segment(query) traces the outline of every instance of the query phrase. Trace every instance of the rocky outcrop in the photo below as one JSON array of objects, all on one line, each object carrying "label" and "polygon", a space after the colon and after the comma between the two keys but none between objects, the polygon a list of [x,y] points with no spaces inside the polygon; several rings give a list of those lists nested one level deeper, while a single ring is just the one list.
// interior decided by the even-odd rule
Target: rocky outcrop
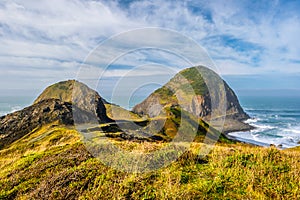
[{"label": "rocky outcrop", "polygon": [[244,112],[243,108],[242,108],[236,95],[232,89],[231,89],[228,85],[224,80],[225,91],[226,89],[227,105],[226,112],[227,118],[229,118],[234,119],[239,121],[243,121],[250,118],[248,114]]},{"label": "rocky outcrop", "polygon": [[55,123],[65,125],[74,125],[73,114],[74,110],[78,111],[79,115],[75,116],[78,122],[83,122],[81,123],[89,122],[95,119],[95,116],[88,112],[84,111],[68,102],[63,102],[57,99],[47,99],[39,102],[20,111],[15,112],[7,115],[0,118],[0,149],[6,146],[28,134],[34,130],[41,127],[46,124]]},{"label": "rocky outcrop", "polygon": [[145,100],[144,101],[133,108],[133,112],[138,114],[142,116],[145,115],[147,115],[152,118],[159,115],[163,109],[163,105],[160,104],[160,99],[158,94],[153,93]]},{"label": "rocky outcrop", "polygon": [[[199,66],[186,69],[180,72],[176,75],[166,84],[161,88],[157,90],[141,103],[137,105],[133,108],[133,112],[142,115],[147,115],[150,117],[154,117],[160,115],[166,107],[175,106],[180,105],[181,108],[197,117],[207,121],[211,120],[212,108],[211,95],[215,95],[214,98],[221,104],[223,104],[226,110],[225,124],[223,130],[224,132],[228,132],[251,129],[252,127],[247,124],[243,123],[243,121],[249,118],[240,105],[237,97],[233,91],[226,82],[219,78],[217,74],[211,70],[204,67]],[[219,94],[212,94],[210,93],[205,81],[202,76],[202,73],[206,75],[213,86]],[[224,88],[225,91],[221,91],[219,88]],[[219,113],[224,113],[221,109]],[[220,97],[225,96],[225,99]]]},{"label": "rocky outcrop", "polygon": [[35,101],[33,105],[22,110],[7,115],[0,118],[0,149],[5,145],[7,145],[22,137],[36,129],[46,124],[50,124],[56,122],[61,125],[71,125],[85,123],[94,124],[112,122],[112,120],[107,116],[104,101],[97,92],[91,89],[84,84],[74,80],[70,80],[57,83],[46,88],[40,96]]},{"label": "rocky outcrop", "polygon": [[73,80],[63,81],[52,85],[46,88],[42,93],[35,101],[34,103],[37,103],[43,100],[52,98],[61,100],[63,102],[68,102],[84,111],[92,113],[97,116],[100,123],[104,123],[113,121],[107,116],[105,106],[103,102],[106,102],[98,93],[90,88],[86,85],[80,82]]},{"label": "rocky outcrop", "polygon": [[[93,124],[115,122],[108,117],[104,103],[107,103],[98,93],[84,84],[74,80],[70,80],[57,83],[46,88],[40,96],[35,101],[33,105],[20,111],[9,114],[0,118],[0,149],[9,144],[39,128],[46,124],[57,123],[55,124],[71,125],[79,123],[86,123]],[[140,115],[147,115],[151,117],[155,117],[164,114],[167,121],[164,125],[163,134],[171,137],[177,134],[172,130],[176,130],[179,125],[174,123],[181,120],[179,115],[172,115],[172,107],[175,113],[184,113],[186,111],[197,118],[194,120],[187,120],[197,124],[198,118],[205,120],[210,118],[212,112],[211,95],[201,75],[197,70],[210,75],[210,79],[214,80],[217,75],[212,71],[202,67],[195,67],[181,71],[164,86],[153,93],[144,101],[140,104],[134,107],[133,111]],[[250,129],[251,127],[242,121],[249,118],[240,105],[238,100],[232,89],[222,80],[222,84],[225,88],[226,100],[226,120],[223,131],[227,132]],[[160,118],[152,120],[159,122]],[[214,86],[219,88],[218,84]],[[205,133],[206,129],[201,131]],[[134,132],[135,130],[129,130]]]}]

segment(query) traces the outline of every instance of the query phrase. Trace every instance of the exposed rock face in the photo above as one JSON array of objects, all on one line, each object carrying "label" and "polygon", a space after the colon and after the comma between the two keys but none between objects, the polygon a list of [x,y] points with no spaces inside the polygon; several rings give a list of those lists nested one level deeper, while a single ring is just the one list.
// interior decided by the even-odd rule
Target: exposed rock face
[{"label": "exposed rock face", "polygon": [[33,105],[22,110],[7,115],[0,118],[0,149],[5,145],[7,145],[24,136],[35,129],[47,124],[57,122],[58,124],[69,125],[73,125],[74,123],[87,123],[94,124],[111,122],[114,121],[107,117],[105,105],[104,107],[103,100],[98,93],[82,83],[72,80],[57,83],[48,87],[35,101]]},{"label": "exposed rock face", "polygon": [[63,102],[57,99],[47,99],[39,102],[35,104],[20,111],[15,112],[7,115],[0,118],[0,150],[5,145],[9,144],[29,133],[35,129],[40,127],[44,125],[56,122],[60,124],[69,125],[73,125],[74,122],[73,119],[72,109],[78,110],[81,114],[76,117],[78,121],[84,122],[89,121],[94,119],[94,116],[89,113],[82,110],[68,102]]},{"label": "exposed rock face", "polygon": [[240,120],[244,120],[249,119],[249,115],[246,113],[245,113],[240,104],[236,95],[233,90],[229,87],[227,83],[224,80],[225,91],[226,89],[227,103],[227,107],[226,111],[227,117],[229,117],[233,119]]},{"label": "exposed rock face", "polygon": [[[104,123],[113,121],[107,116],[105,106],[103,102],[106,102],[98,93],[90,88],[86,85],[77,81],[73,80],[68,80],[70,81],[65,81],[54,84],[45,89],[41,95],[36,99],[34,103],[37,103],[43,100],[52,98],[61,100],[61,101],[70,103],[84,111],[92,113],[97,116],[100,123]],[[75,117],[75,122],[77,122],[76,119]]]},{"label": "exposed rock face", "polygon": [[[98,93],[82,83],[73,80],[69,81],[65,81],[49,86],[35,101],[33,105],[22,110],[2,117],[0,119],[0,149],[40,127],[46,124],[57,122],[58,124],[71,125],[75,123],[88,123],[93,124],[113,122],[107,115],[104,103],[106,101],[100,97]],[[153,93],[144,101],[140,104],[134,107],[133,111],[141,115],[148,115],[153,118],[164,112],[168,123],[165,123],[165,127],[164,132],[169,136],[175,135],[171,130],[176,130],[178,124],[174,123],[180,120],[178,115],[174,115],[170,114],[172,109],[178,114],[180,110],[187,111],[198,118],[193,121],[196,125],[199,117],[205,120],[210,118],[212,112],[211,97],[209,90],[200,74],[198,72],[198,68],[194,67],[182,71],[173,78],[164,86]],[[226,105],[226,122],[224,128],[224,132],[226,132],[251,129],[250,125],[241,122],[250,117],[243,111],[236,96],[230,87],[224,81],[225,92],[227,100]],[[200,67],[203,73],[216,74],[206,68]],[[213,80],[215,76],[210,76]],[[219,88],[219,85],[214,86]]]},{"label": "exposed rock face", "polygon": [[133,112],[134,112],[140,115],[147,115],[152,118],[159,115],[163,107],[160,103],[159,99],[160,101],[159,95],[153,93],[145,100],[144,101],[133,108]]},{"label": "exposed rock face", "polygon": [[[161,88],[157,90],[141,103],[137,105],[133,108],[133,112],[142,115],[147,115],[150,117],[154,117],[159,115],[165,107],[175,106],[180,105],[181,108],[191,113],[195,116],[209,121],[211,117],[212,111],[211,95],[215,95],[220,104],[223,103],[226,110],[226,119],[223,131],[227,132],[251,129],[252,127],[242,122],[250,117],[245,113],[240,105],[237,97],[233,91],[225,81],[221,80],[215,72],[204,67],[199,66],[183,70],[176,75],[165,85]],[[206,85],[206,83],[201,74],[204,74],[210,79],[216,88],[224,88],[225,90],[222,95],[226,96],[226,103],[222,102],[222,98],[218,96],[220,94],[210,94],[209,89]],[[221,87],[222,83],[225,87]]]}]

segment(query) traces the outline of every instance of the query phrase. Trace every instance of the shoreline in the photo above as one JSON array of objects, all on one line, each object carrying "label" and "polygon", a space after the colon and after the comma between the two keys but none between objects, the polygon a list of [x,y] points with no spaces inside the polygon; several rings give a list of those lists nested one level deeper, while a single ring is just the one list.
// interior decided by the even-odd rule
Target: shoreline
[{"label": "shoreline", "polygon": [[[243,139],[239,139],[238,137],[229,135],[227,132],[226,134],[224,134],[226,138],[235,142],[237,142],[247,144],[254,146],[267,147],[272,146],[266,143],[259,142],[251,140]],[[247,132],[245,131],[240,131],[241,132]],[[235,131],[235,132],[239,132],[239,131]],[[233,133],[232,131],[231,133]]]},{"label": "shoreline", "polygon": [[[234,136],[228,134],[232,133],[236,133],[249,132],[258,128],[246,123],[246,121],[253,118],[250,118],[243,121],[236,122],[235,120],[229,120],[229,122],[227,120],[228,125],[229,123],[232,129],[228,129],[224,131],[223,132],[226,138],[236,142],[240,142],[245,144],[254,145],[252,146],[270,147],[271,145],[271,144],[260,142],[253,140],[242,138],[241,138]],[[230,124],[231,123],[233,122],[235,123],[231,124]]]},{"label": "shoreline", "polygon": [[258,128],[254,127],[252,129],[244,130],[238,130],[230,132],[223,132],[224,136],[228,139],[233,141],[242,143],[247,144],[254,146],[265,147],[271,147],[273,146],[277,148],[278,149],[282,150],[295,148],[300,147],[300,144],[295,146],[285,147],[281,144],[278,144],[280,145],[266,143],[253,140],[244,138],[231,135],[228,134],[232,133],[236,133],[251,132],[249,131],[254,130]]}]

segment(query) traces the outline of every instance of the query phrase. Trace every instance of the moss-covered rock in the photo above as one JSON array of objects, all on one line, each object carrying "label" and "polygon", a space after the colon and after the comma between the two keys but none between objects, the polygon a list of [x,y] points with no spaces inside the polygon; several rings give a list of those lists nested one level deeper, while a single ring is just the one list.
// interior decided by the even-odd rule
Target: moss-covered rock
[{"label": "moss-covered rock", "polygon": [[[192,114],[196,117],[200,118],[208,122],[211,119],[213,111],[217,113],[224,113],[226,119],[224,128],[224,132],[228,132],[242,130],[250,130],[252,127],[242,122],[250,117],[243,111],[243,110],[239,103],[238,99],[233,90],[229,87],[227,83],[220,78],[216,73],[209,69],[201,66],[185,69],[183,70],[176,75],[166,84],[151,94],[144,101],[133,108],[133,112],[142,115],[147,115],[150,117],[157,117],[167,108],[173,106],[179,106],[184,110]],[[219,105],[224,104],[224,111],[217,107]],[[209,88],[206,83],[208,80],[212,86]],[[216,101],[215,105],[212,105],[212,97]],[[206,79],[201,76],[205,75]],[[220,117],[225,117],[221,115]]]}]

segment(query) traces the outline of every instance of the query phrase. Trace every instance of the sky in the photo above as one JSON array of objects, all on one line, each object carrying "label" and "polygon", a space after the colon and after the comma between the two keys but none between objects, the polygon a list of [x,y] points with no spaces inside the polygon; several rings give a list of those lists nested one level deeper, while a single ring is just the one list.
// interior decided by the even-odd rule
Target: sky
[{"label": "sky", "polygon": [[[126,0],[120,1],[102,0],[1,0],[0,8],[0,95],[11,95],[24,94],[37,95],[47,86],[58,81],[76,78],[80,69],[98,45],[120,34],[134,30],[152,27],[173,31],[186,37],[195,42],[205,50],[215,64],[218,73],[237,91],[258,90],[279,90],[300,91],[300,33],[300,1],[296,0],[278,1],[262,0],[258,1],[242,0],[231,1],[215,0],[208,1],[200,0]],[[117,60],[117,63],[106,71],[105,80],[114,80],[131,72],[133,66],[141,66],[146,59],[146,65],[153,63],[173,66],[173,73],[187,66],[181,59],[171,59],[175,56],[162,51],[148,52],[142,50],[129,53]],[[162,71],[148,66],[135,73],[131,73],[131,77],[156,76],[161,75]],[[151,42],[156,37],[147,35],[139,35],[136,40]],[[159,40],[163,45],[171,44],[174,38],[168,38]],[[114,52],[115,48],[109,48],[99,53],[107,55]],[[192,53],[191,49],[183,49]],[[154,54],[156,59],[150,59]]]}]

